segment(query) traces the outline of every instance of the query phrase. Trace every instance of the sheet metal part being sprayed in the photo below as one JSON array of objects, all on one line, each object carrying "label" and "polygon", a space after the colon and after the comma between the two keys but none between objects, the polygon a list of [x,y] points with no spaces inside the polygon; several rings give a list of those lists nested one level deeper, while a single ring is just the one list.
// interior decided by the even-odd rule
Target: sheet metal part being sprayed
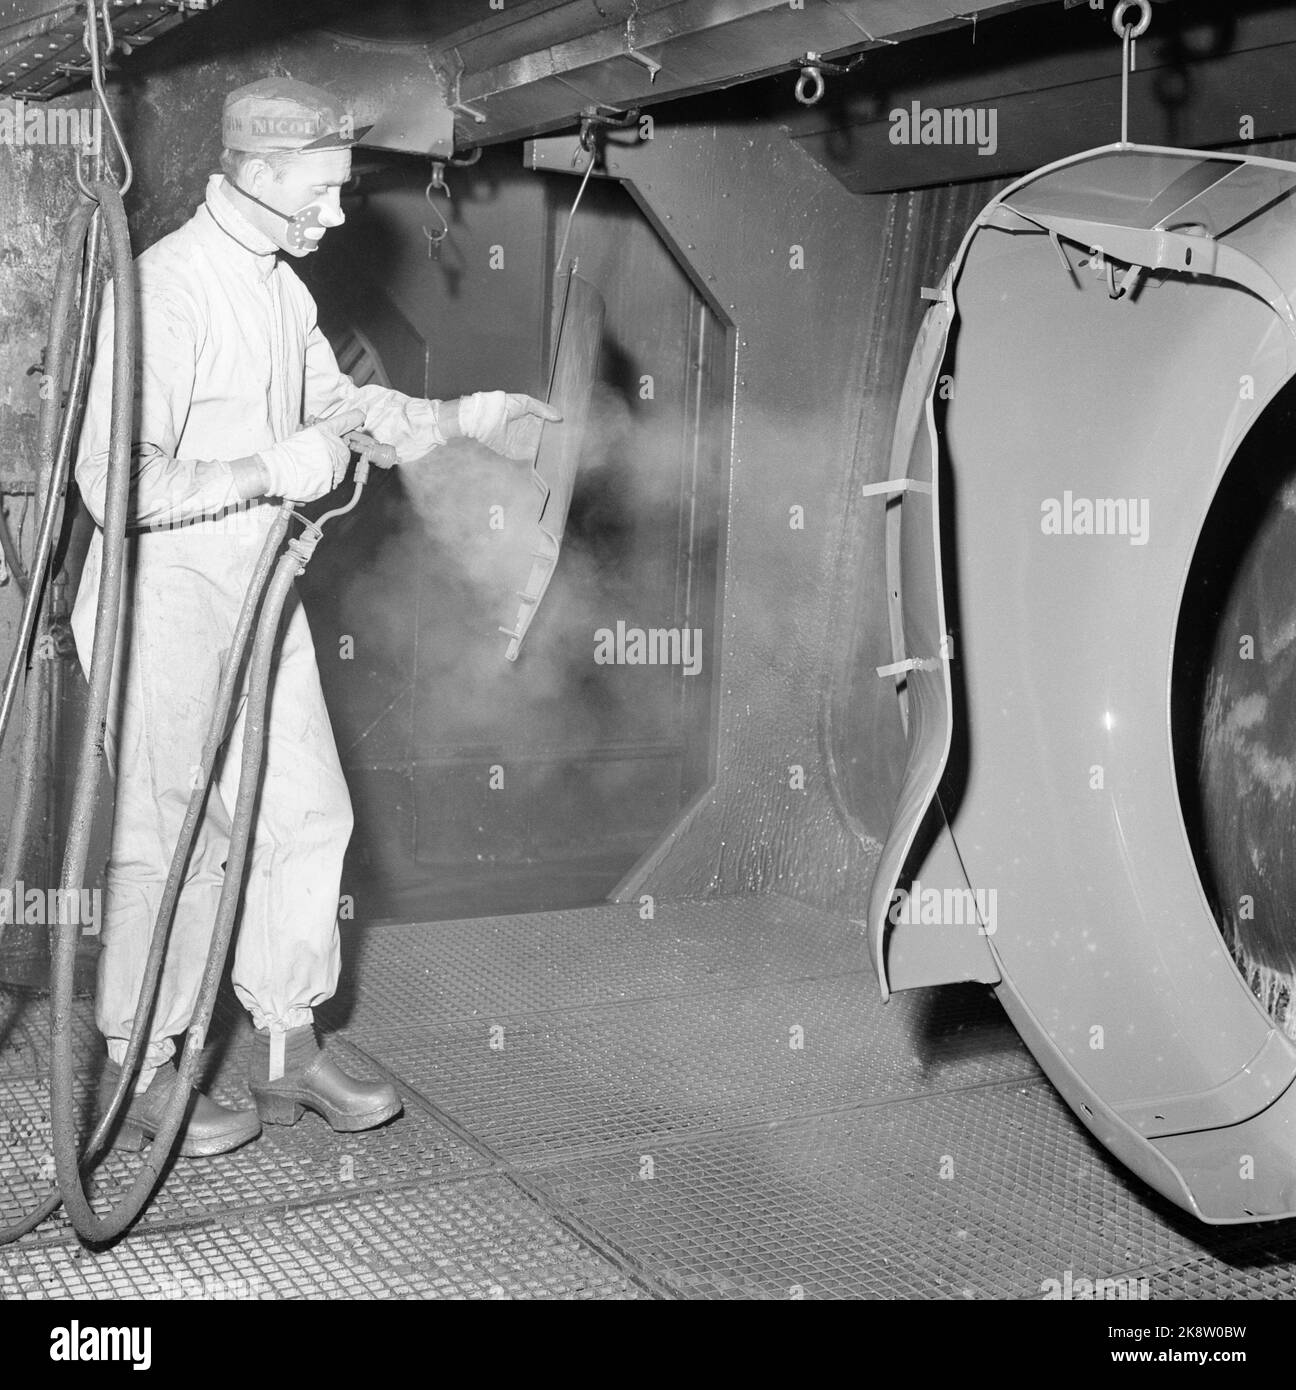
[{"label": "sheet metal part being sprayed", "polygon": [[591,144],[588,163],[567,217],[557,262],[557,273],[563,275],[563,291],[554,338],[551,369],[546,400],[561,409],[562,421],[544,424],[529,478],[539,503],[535,516],[528,518],[530,566],[513,626],[500,629],[509,639],[505,654],[508,661],[515,661],[556,568],[580,462],[581,448],[600,356],[605,307],[602,295],[578,275],[576,259],[562,269],[575,215],[597,159],[597,151],[583,133],[581,145]]},{"label": "sheet metal part being sprayed", "polygon": [[574,267],[567,273],[557,333],[548,400],[562,411],[562,421],[545,423],[530,476],[537,503],[536,513],[527,520],[531,566],[512,628],[500,628],[509,639],[505,658],[514,662],[555,571],[580,463],[581,450],[600,353],[605,308],[603,298],[595,288],[575,273]]}]

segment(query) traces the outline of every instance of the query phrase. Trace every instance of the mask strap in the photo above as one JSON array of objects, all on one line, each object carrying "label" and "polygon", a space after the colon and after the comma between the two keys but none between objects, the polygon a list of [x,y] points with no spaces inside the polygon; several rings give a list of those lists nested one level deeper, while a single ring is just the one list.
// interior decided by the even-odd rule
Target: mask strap
[{"label": "mask strap", "polygon": [[317,228],[323,229],[325,225],[321,216],[321,210],[317,202],[309,202],[293,214],[286,214],[257,198],[227,177],[227,182],[248,200],[280,217],[287,223],[286,240],[290,249],[303,252],[311,249],[316,243],[306,235],[306,231]]},{"label": "mask strap", "polygon": [[280,217],[286,222],[291,224],[295,215],[285,214],[253,195],[227,176],[226,182],[244,197],[250,201]]}]

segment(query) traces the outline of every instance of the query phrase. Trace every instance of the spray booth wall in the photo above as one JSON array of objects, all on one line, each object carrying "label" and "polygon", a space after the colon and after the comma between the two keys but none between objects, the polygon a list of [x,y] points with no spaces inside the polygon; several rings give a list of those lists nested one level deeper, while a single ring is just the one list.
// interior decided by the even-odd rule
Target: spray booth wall
[{"label": "spray booth wall", "polygon": [[[386,477],[360,510],[334,530],[327,564],[308,571],[304,588],[359,828],[351,849],[356,909],[401,916],[468,914],[598,901],[709,779],[712,665],[705,650],[693,668],[596,662],[595,634],[625,625],[713,632],[722,494],[725,341],[696,291],[618,185],[588,188],[567,249],[606,301],[601,358],[561,560],[515,664],[504,653],[531,562],[537,494],[526,469],[475,446],[454,445]],[[397,389],[443,397],[492,386],[546,393],[548,302],[563,295],[551,274],[575,182],[527,174],[516,149],[492,150],[473,169],[452,172],[451,232],[433,256],[426,250],[426,168],[405,164],[364,177],[348,208],[348,224],[305,270],[341,341],[348,325],[370,343]]]},{"label": "spray booth wall", "polygon": [[[348,876],[360,916],[533,908],[609,894],[679,896],[771,890],[849,911],[863,899],[894,798],[902,751],[894,691],[872,668],[890,658],[884,598],[882,504],[859,499],[859,484],[884,476],[899,383],[923,306],[918,289],[934,282],[990,187],[980,185],[893,196],[853,197],[767,121],[747,117],[732,93],[676,125],[659,112],[655,138],[633,152],[633,196],[592,180],[570,242],[609,303],[593,453],[583,469],[558,577],[515,668],[504,662],[496,615],[469,581],[491,568],[491,538],[480,531],[480,502],[520,482],[505,464],[462,459],[380,484],[347,534],[322,547],[306,591],[332,711],[357,804],[358,832]],[[364,316],[396,386],[447,396],[472,388],[543,389],[553,257],[576,177],[523,171],[519,146],[491,152],[475,170],[452,171],[452,232],[438,262],[427,260],[420,167],[369,176],[311,274],[325,322],[342,329]],[[157,71],[121,93],[122,120],[137,162],[132,231],[141,248],[187,218],[217,160],[222,95],[274,66],[269,49]],[[593,630],[616,623],[703,628],[700,675],[595,665]],[[36,223],[0,209],[7,244],[21,255],[49,244],[57,198]],[[382,312],[361,315],[355,290],[377,284]],[[39,354],[35,323],[15,320],[5,301],[8,324]],[[5,389],[33,415],[35,393],[11,376]],[[709,404],[680,422],[687,383]],[[620,876],[675,823],[676,830],[636,872]],[[515,795],[486,791],[492,763]],[[349,634],[362,658],[342,659],[340,638]],[[504,270],[489,269],[490,246],[504,246]],[[642,376],[654,377],[654,401],[639,398]],[[463,511],[478,513],[465,540]],[[13,593],[0,594],[11,625]]]}]

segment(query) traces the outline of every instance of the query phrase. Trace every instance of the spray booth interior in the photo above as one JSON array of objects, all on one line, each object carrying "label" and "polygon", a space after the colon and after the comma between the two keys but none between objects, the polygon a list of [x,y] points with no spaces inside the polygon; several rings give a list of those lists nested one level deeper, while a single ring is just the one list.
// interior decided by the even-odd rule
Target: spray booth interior
[{"label": "spray booth interior", "polygon": [[[1296,1275],[1296,1059],[1292,722],[1291,425],[1296,358],[1296,95],[1279,79],[1296,45],[1296,15],[1280,4],[896,3],[875,0],[378,5],[112,2],[117,29],[106,94],[134,166],[126,206],[135,253],[183,223],[218,166],[224,94],[272,72],[335,90],[373,130],[354,151],[340,225],[296,265],[344,372],[422,398],[503,388],[570,403],[533,468],[463,440],[372,479],[298,581],[356,823],[342,874],[343,985],[318,1017],[359,1071],[397,1083],[407,1114],[374,1135],[278,1132],[200,1171],[177,1161],[123,1241],[83,1256],[74,1225],[58,1214],[0,1251],[4,1296],[185,1296],[225,1259],[220,1296],[1049,1297],[1083,1277],[1137,1298],[1290,1293]],[[0,639],[17,644],[39,509],[39,399],[54,255],[76,188],[71,150],[0,142],[0,479],[6,547]],[[0,947],[0,1095],[8,1125],[6,1223],[41,1201],[53,1175],[40,1097],[52,1046],[44,1016],[49,931],[17,916]],[[55,557],[38,803],[10,861],[25,884],[58,884],[87,689],[65,617],[94,523],[72,504]],[[0,90],[20,120],[91,103],[78,14],[0,40]],[[204,1084],[235,1104],[243,1023],[227,987],[215,1006]],[[99,1065],[91,1002],[97,939],[77,945],[76,1048],[87,1078]],[[113,806],[103,769],[86,882],[101,884]],[[105,1210],[138,1160],[113,1153],[91,1183]],[[18,780],[19,736],[0,747],[0,789]]]}]

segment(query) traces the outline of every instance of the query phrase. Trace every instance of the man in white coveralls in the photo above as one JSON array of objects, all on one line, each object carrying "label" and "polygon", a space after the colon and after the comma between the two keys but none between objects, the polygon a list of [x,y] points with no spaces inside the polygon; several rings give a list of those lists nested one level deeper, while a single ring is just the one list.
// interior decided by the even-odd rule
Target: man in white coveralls
[{"label": "man in white coveralls", "polygon": [[[373,385],[358,388],[343,374],[317,325],[315,301],[279,251],[298,258],[315,250],[326,229],[343,224],[339,189],[349,177],[354,130],[342,104],[322,90],[290,79],[270,78],[230,92],[224,104],[222,174],[213,175],[194,217],[137,258],[141,346],[123,618],[125,666],[114,678],[106,748],[116,787],[96,1013],[109,1053],[100,1095],[115,1085],[126,1049],[153,925],[232,632],[262,544],[281,499],[313,501],[340,483],[350,457],[341,435],[361,426],[408,463],[462,434],[514,459],[532,456],[542,420],[558,413],[529,396],[493,391],[450,401],[423,400]],[[338,894],[353,815],[322,694],[307,619],[295,593],[289,602],[272,694],[264,770],[233,967],[234,989],[256,1025],[248,1079],[257,1110],[232,1110],[196,1094],[182,1132],[182,1155],[222,1154],[259,1135],[261,1123],[292,1123],[309,1107],[339,1131],[366,1130],[399,1114],[402,1102],[391,1085],[362,1083],[344,1073],[315,1037],[312,1008],[334,995],[339,971]],[[243,721],[239,714],[189,863],[138,1086],[114,1142],[133,1147],[153,1137],[176,1077],[173,1039],[189,1025],[216,915],[238,775]],[[106,487],[111,386],[112,306],[105,302],[75,476],[83,497],[101,527]],[[71,620],[83,665],[90,661],[103,537],[96,529]]]}]

